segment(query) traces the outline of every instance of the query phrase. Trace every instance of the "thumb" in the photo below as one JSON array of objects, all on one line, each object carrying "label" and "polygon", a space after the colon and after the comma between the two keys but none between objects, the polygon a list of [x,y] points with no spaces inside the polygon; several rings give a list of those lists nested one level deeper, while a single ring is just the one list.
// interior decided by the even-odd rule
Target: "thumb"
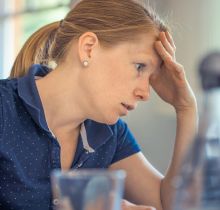
[{"label": "thumb", "polygon": [[139,205],[137,205],[132,203],[128,201],[123,199],[121,205],[122,210],[155,210],[157,209],[151,206]]}]

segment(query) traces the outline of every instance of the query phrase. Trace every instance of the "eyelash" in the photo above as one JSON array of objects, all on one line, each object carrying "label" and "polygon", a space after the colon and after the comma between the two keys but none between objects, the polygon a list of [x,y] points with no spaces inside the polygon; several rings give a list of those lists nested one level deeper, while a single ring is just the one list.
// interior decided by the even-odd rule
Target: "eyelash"
[{"label": "eyelash", "polygon": [[[142,63],[136,63],[135,66],[136,64],[136,68],[138,72],[140,72],[144,71],[144,70],[146,66],[146,64]],[[137,68],[137,65],[141,66],[139,67],[141,68]]]}]

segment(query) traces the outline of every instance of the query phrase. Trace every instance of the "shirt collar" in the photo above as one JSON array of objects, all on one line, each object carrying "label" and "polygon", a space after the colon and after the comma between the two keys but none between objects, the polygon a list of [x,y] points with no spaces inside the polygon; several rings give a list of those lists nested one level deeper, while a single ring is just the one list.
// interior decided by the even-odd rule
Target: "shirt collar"
[{"label": "shirt collar", "polygon": [[35,80],[35,76],[39,76],[42,77],[49,73],[49,69],[45,66],[39,65],[40,64],[35,64],[33,65],[32,65],[28,72],[28,74],[23,77],[19,78],[18,79],[18,94],[21,99],[22,99],[27,110],[35,122],[36,123],[42,128],[46,131],[50,133],[45,117],[42,104],[40,98],[37,88]]},{"label": "shirt collar", "polygon": [[[52,134],[49,129],[46,121],[44,113],[43,108],[37,88],[35,80],[35,77],[43,77],[49,73],[50,69],[45,66],[37,64],[33,64],[29,70],[28,74],[23,77],[18,78],[18,96],[22,99],[27,110],[37,125],[38,125],[48,133]],[[83,142],[84,150],[85,148],[88,152],[92,152],[109,140],[113,133],[111,129],[108,125],[95,122],[91,120],[86,120],[81,128],[81,135]]]},{"label": "shirt collar", "polygon": [[91,153],[98,149],[101,146],[107,142],[113,135],[113,133],[110,127],[111,126],[109,126],[105,124],[95,122],[91,120],[87,120],[82,124],[80,133],[82,138],[83,144],[84,149]]}]

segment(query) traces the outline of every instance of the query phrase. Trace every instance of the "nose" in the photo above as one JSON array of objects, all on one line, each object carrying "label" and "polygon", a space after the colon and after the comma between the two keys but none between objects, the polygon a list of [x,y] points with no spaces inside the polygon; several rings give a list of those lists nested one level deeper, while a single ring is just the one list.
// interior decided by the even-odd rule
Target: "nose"
[{"label": "nose", "polygon": [[135,89],[134,92],[134,94],[137,100],[142,101],[147,101],[149,99],[150,95],[150,87],[149,83],[146,87],[146,82],[143,88],[139,88],[141,87]]}]

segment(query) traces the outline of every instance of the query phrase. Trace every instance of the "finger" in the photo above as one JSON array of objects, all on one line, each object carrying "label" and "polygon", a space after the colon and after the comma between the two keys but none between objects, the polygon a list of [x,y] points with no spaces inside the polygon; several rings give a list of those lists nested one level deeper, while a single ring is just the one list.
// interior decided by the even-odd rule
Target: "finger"
[{"label": "finger", "polygon": [[173,71],[178,78],[182,80],[183,79],[185,74],[184,75],[184,70],[183,66],[176,62],[172,56],[168,53],[162,44],[161,41],[156,41],[155,44],[155,48],[157,51],[157,52],[162,59],[164,64],[166,68]]},{"label": "finger", "polygon": [[168,53],[161,41],[156,41],[155,44],[155,48],[157,52],[162,59],[164,63],[166,63],[172,61],[173,61],[173,56],[172,58],[171,54]]},{"label": "finger", "polygon": [[138,209],[136,210],[155,210],[157,209],[151,206],[148,206],[140,205],[136,207],[138,207]]},{"label": "finger", "polygon": [[177,63],[176,65],[176,69],[175,67],[177,74],[178,78],[182,80],[186,79],[185,78],[185,73],[184,68],[181,64]]},{"label": "finger", "polygon": [[167,39],[171,45],[174,49],[175,51],[176,49],[176,47],[173,39],[171,35],[167,30],[165,33]]},{"label": "finger", "polygon": [[165,34],[165,32],[161,32],[159,36],[160,40],[161,41],[163,45],[170,55],[174,56],[175,54],[175,50],[174,49],[168,40]]},{"label": "finger", "polygon": [[122,210],[155,210],[157,209],[151,206],[139,205],[137,205],[132,203],[126,200],[122,200]]}]

